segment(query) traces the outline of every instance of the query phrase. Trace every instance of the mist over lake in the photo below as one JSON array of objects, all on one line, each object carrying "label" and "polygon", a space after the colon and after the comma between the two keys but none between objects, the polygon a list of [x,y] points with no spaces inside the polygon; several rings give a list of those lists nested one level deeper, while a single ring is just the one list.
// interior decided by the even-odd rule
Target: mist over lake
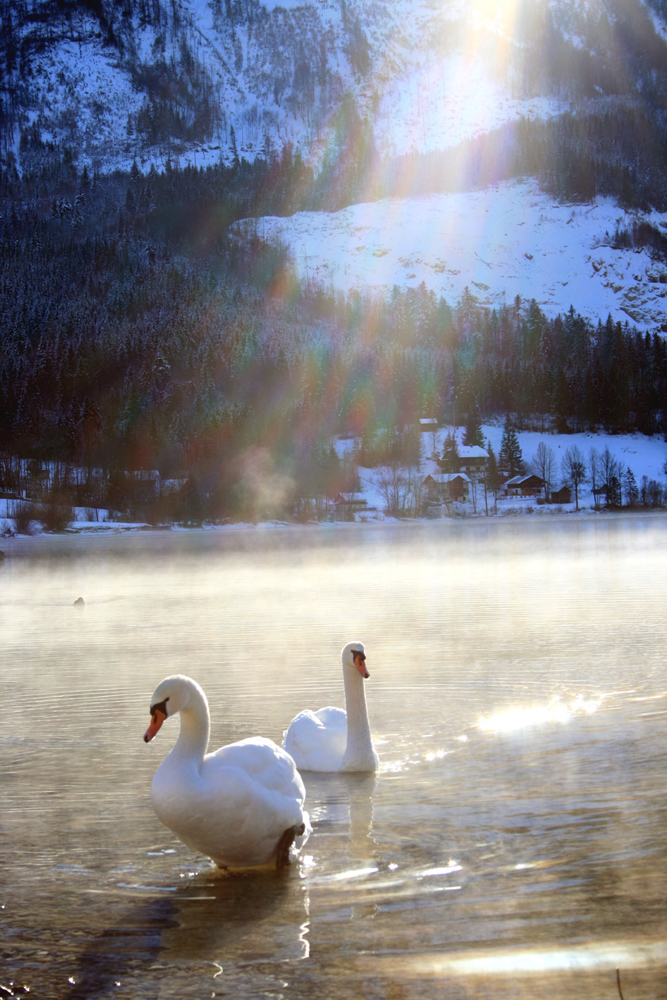
[{"label": "mist over lake", "polygon": [[[263,996],[563,997],[615,996],[617,968],[625,996],[658,996],[665,977],[665,773],[667,689],[664,672],[667,526],[661,516],[581,519],[456,522],[228,532],[149,533],[123,537],[8,539],[0,579],[0,668],[3,696],[0,844],[0,986],[49,998]],[[297,710],[343,704],[340,649],[351,638],[364,641],[370,677],[365,683],[372,733],[381,762],[377,775],[304,775],[313,834],[289,870],[230,878],[179,842],[156,818],[150,804],[151,777],[176,738],[178,723],[170,720],[148,747],[143,741],[152,691],[163,677],[180,671],[196,678],[208,695],[212,719],[211,748],[255,734],[277,741]]]}]

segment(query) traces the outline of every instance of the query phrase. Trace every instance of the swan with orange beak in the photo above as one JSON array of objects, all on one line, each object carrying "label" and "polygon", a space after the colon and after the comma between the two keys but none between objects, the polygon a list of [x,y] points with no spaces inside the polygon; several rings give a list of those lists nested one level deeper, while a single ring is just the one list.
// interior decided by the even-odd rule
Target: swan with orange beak
[{"label": "swan with orange beak", "polygon": [[254,736],[225,746],[212,753],[206,753],[210,728],[209,708],[205,693],[195,681],[183,675],[175,675],[162,681],[153,694],[150,707],[151,722],[144,735],[145,742],[151,742],[167,719],[180,713],[180,731],[176,744],[157,769],[151,786],[151,800],[157,816],[187,846],[209,857],[221,868],[243,868],[274,864],[280,869],[288,863],[292,845],[302,846],[311,828],[305,806],[305,789],[291,756],[269,739]]},{"label": "swan with orange beak", "polygon": [[369,678],[364,647],[361,642],[350,642],[343,649],[341,655],[345,694],[346,710],[334,707],[326,707],[316,712],[307,709],[299,713],[292,721],[284,736],[283,747],[294,760],[299,770],[326,772],[368,772],[377,770],[379,761],[371,737],[364,687],[364,681]]}]

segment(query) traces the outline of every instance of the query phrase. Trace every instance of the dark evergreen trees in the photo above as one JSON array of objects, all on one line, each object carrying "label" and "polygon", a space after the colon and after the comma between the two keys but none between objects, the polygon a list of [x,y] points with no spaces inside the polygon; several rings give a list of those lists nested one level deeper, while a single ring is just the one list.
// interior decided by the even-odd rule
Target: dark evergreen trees
[{"label": "dark evergreen trees", "polygon": [[637,505],[639,501],[639,489],[633,471],[627,466],[622,478],[622,483],[624,498],[625,506],[633,507]]},{"label": "dark evergreen trees", "polygon": [[515,427],[508,414],[505,420],[498,460],[498,467],[501,473],[507,478],[511,478],[524,472],[524,464],[520,445]]},{"label": "dark evergreen trees", "polygon": [[[229,516],[242,492],[233,490],[240,454],[254,442],[266,443],[282,473],[302,486],[303,470],[322,463],[321,444],[345,429],[365,441],[373,461],[414,461],[418,434],[408,430],[420,412],[444,412],[450,402],[466,413],[466,441],[477,442],[480,422],[507,414],[498,464],[506,477],[524,471],[512,414],[539,418],[543,425],[664,433],[667,428],[667,349],[663,338],[608,319],[595,327],[574,312],[548,319],[534,302],[517,301],[490,311],[468,293],[457,307],[421,287],[384,295],[352,293],[347,296],[296,279],[282,247],[269,245],[249,229],[246,243],[227,234],[231,222],[249,215],[288,210],[313,178],[290,149],[272,161],[203,170],[169,168],[162,174],[141,172],[83,179],[60,149],[39,147],[45,169],[40,175],[0,173],[0,320],[3,338],[0,359],[0,445],[8,480],[14,478],[10,460],[18,455],[82,468],[84,483],[62,482],[66,493],[95,497],[121,509],[142,508],[141,477],[150,470],[182,484],[180,510],[198,518],[194,495],[206,516]],[[452,435],[442,458],[453,466],[457,447]],[[597,487],[607,483],[598,463]]]},{"label": "dark evergreen trees", "polygon": [[466,420],[463,441],[463,446],[475,446],[484,447],[484,438],[481,429],[481,422],[478,405],[475,401],[469,409]]},{"label": "dark evergreen trees", "polygon": [[446,436],[444,441],[442,458],[440,462],[441,467],[446,474],[459,471],[459,463],[460,459],[457,439],[454,433],[449,432]]}]

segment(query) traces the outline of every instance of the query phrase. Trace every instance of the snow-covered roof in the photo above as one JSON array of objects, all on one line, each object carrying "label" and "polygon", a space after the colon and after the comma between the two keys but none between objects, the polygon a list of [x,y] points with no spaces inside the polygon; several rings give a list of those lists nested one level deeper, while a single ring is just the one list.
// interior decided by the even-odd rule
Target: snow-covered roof
[{"label": "snow-covered roof", "polygon": [[479,446],[467,446],[461,445],[458,447],[459,459],[473,458],[488,459],[488,452],[483,448]]},{"label": "snow-covered roof", "polygon": [[464,473],[442,473],[438,474],[430,474],[425,478],[424,483],[429,479],[430,479],[439,484],[446,484],[459,479],[464,481],[470,483],[471,481],[468,475]]},{"label": "snow-covered roof", "polygon": [[537,480],[543,484],[543,479],[535,474],[533,473],[514,476],[505,483],[505,486],[520,485],[528,481],[533,479]]}]

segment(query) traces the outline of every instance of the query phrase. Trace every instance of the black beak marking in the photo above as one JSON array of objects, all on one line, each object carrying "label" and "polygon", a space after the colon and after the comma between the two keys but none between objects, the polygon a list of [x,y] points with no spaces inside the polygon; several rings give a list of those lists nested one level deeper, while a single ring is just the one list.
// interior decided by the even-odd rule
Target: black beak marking
[{"label": "black beak marking", "polygon": [[169,700],[169,696],[161,702],[150,706],[150,716],[154,716],[157,711],[159,711],[166,717],[168,716],[167,707],[167,703]]}]

